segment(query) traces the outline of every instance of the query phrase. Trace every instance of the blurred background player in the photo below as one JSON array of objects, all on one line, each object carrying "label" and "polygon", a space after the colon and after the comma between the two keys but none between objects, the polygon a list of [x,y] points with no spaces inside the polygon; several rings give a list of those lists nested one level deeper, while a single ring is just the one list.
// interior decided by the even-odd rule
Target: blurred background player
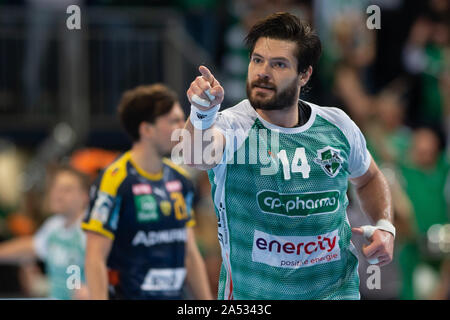
[{"label": "blurred background player", "polygon": [[171,135],[174,130],[183,126],[185,117],[174,92],[162,84],[146,85],[125,92],[119,105],[119,115],[123,126],[133,141],[133,147],[108,167],[98,180],[93,190],[89,212],[82,225],[87,234],[86,270],[88,286],[92,299],[176,299],[181,299],[185,278],[196,299],[212,299],[205,266],[197,247],[192,227],[194,223],[192,205],[194,195],[193,186],[186,171],[162,156],[169,154],[172,148]]},{"label": "blurred background player", "polygon": [[33,236],[21,237],[0,243],[0,262],[19,263],[39,258],[45,262],[45,269],[48,276],[50,287],[50,297],[57,299],[87,299],[87,290],[84,285],[77,289],[69,288],[67,281],[69,276],[68,269],[71,265],[79,268],[80,283],[84,282],[84,272],[85,236],[80,227],[81,221],[87,207],[89,199],[88,193],[89,181],[85,175],[69,166],[64,166],[57,169],[52,178],[48,192],[48,208],[52,215],[44,223]]}]

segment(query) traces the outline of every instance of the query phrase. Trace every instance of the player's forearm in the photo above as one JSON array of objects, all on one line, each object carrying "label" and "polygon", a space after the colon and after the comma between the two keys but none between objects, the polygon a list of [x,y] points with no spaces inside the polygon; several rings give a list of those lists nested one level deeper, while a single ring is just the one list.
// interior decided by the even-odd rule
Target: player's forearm
[{"label": "player's forearm", "polygon": [[393,218],[392,198],[388,183],[382,172],[378,170],[369,181],[364,185],[356,189],[357,194],[359,198],[362,210],[375,222],[384,219],[392,222]]},{"label": "player's forearm", "polygon": [[108,299],[108,287],[107,268],[105,262],[101,259],[97,257],[86,257],[86,263],[85,268],[87,283],[89,294],[90,299],[97,300],[104,300]]},{"label": "player's forearm", "polygon": [[32,260],[36,257],[33,244],[33,237],[25,237],[23,238],[19,238],[4,242],[0,243],[0,262],[5,263],[20,263]]},{"label": "player's forearm", "polygon": [[190,288],[191,288],[196,299],[207,300],[213,299],[210,288],[205,265],[200,253],[195,244],[189,248],[187,253],[186,260],[187,278],[186,280]]},{"label": "player's forearm", "polygon": [[196,129],[188,118],[184,128],[189,134],[186,141],[183,142],[183,156],[185,164],[200,170],[207,170],[216,166],[222,158],[223,152],[225,145],[225,139],[221,132],[214,128],[214,125],[206,130],[202,130]]}]

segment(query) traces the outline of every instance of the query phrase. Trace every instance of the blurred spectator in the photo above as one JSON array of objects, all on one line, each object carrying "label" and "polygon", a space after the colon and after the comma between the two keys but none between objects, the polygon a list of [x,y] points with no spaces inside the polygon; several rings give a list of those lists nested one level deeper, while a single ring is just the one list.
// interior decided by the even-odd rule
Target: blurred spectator
[{"label": "blurred spectator", "polygon": [[438,277],[442,260],[431,256],[423,244],[427,238],[427,233],[433,225],[449,223],[449,202],[446,193],[449,189],[450,179],[450,164],[440,150],[439,145],[439,138],[433,130],[422,128],[414,131],[410,155],[407,162],[401,166],[404,188],[412,204],[414,214],[411,223],[416,237],[402,244],[400,255],[400,263],[402,271],[403,288],[401,297],[405,299],[427,298],[417,292],[417,281],[413,281],[418,271],[424,270]]},{"label": "blurred spectator", "polygon": [[24,236],[0,243],[0,261],[10,263],[26,263],[36,259],[40,259],[45,262],[45,269],[48,276],[50,287],[49,297],[60,299],[75,299],[88,297],[85,285],[74,291],[67,286],[68,273],[68,267],[73,265],[80,267],[80,283],[84,282],[84,273],[83,269],[84,263],[85,239],[80,227],[80,222],[88,203],[88,196],[89,182],[84,175],[70,167],[60,167],[53,175],[48,192],[48,211],[53,214],[33,236]]},{"label": "blurred spectator", "polygon": [[450,22],[448,14],[445,19],[439,16],[433,17],[419,17],[414,24],[411,30],[408,41],[405,45],[403,53],[403,60],[406,70],[411,74],[420,76],[420,80],[421,95],[418,113],[416,116],[417,121],[429,125],[440,126],[442,123],[443,116],[449,113],[448,91],[450,90],[450,83],[448,79],[450,72]]},{"label": "blurred spectator", "polygon": [[373,116],[365,125],[368,147],[375,161],[379,164],[383,164],[387,163],[392,165],[396,165],[405,161],[405,155],[410,146],[411,140],[411,131],[404,123],[406,108],[405,103],[399,95],[400,88],[396,90],[386,90],[374,98],[373,109]]},{"label": "blurred spectator", "polygon": [[321,82],[324,87],[323,92],[334,92],[335,97],[328,94],[318,98],[326,105],[343,105],[359,125],[365,119],[360,119],[371,110],[371,104],[370,95],[373,85],[369,67],[374,60],[376,47],[374,31],[367,29],[366,24],[366,11],[369,1],[350,1],[340,0],[331,2],[322,0],[314,0],[314,18],[316,27],[323,44],[323,51],[318,71],[320,75]]},{"label": "blurred spectator", "polygon": [[[323,65],[332,64],[331,71],[333,79],[333,92],[340,102],[352,117],[355,122],[362,126],[372,114],[374,110],[373,103],[372,89],[373,85],[369,67],[373,63],[375,56],[375,36],[374,32],[366,28],[364,16],[360,13],[349,14],[336,18],[333,29],[334,33],[333,38],[334,40],[332,48],[328,47],[334,53],[324,51]],[[327,59],[332,60],[327,63]]]}]

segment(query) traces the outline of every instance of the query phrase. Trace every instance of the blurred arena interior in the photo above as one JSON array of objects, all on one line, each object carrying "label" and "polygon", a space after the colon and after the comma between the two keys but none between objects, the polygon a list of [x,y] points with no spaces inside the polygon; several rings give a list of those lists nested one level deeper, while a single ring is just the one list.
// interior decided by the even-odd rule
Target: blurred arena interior
[{"label": "blurred arena interior", "polygon": [[[0,0],[0,241],[34,234],[48,216],[47,200],[44,196],[53,167],[60,163],[70,164],[93,178],[122,152],[130,148],[131,143],[120,127],[116,111],[122,92],[138,85],[162,82],[174,89],[186,114],[190,107],[185,93],[201,64],[207,65],[221,82],[226,92],[222,108],[230,107],[246,97],[245,86],[248,56],[243,40],[247,30],[256,20],[274,12],[287,11],[309,21],[320,36],[323,46],[322,58],[302,98],[320,105],[336,106],[345,110],[363,131],[372,155],[389,181],[393,195],[397,235],[394,262],[381,269],[381,289],[371,290],[366,284],[368,263],[360,256],[361,298],[366,299],[450,299],[450,0],[411,1],[407,0],[225,0]],[[197,223],[195,230],[199,247],[205,261],[212,290],[216,294],[221,260],[217,234],[217,223],[206,173],[192,170],[197,192],[194,200]],[[45,267],[39,259],[15,264],[0,263],[0,298],[43,298],[49,296]],[[369,223],[358,204],[351,189],[348,217],[353,226]],[[81,30],[68,30],[66,8],[74,3],[81,8]],[[381,29],[367,29],[367,6],[375,4],[381,8]],[[360,252],[361,239],[353,241]]]}]

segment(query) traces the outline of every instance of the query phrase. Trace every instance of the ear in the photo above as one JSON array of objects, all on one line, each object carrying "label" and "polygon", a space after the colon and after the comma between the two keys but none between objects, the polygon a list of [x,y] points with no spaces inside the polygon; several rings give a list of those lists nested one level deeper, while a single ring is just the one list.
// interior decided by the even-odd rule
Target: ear
[{"label": "ear", "polygon": [[309,66],[307,70],[304,72],[300,74],[300,86],[302,87],[306,85],[310,78],[312,74],[313,70],[312,66]]},{"label": "ear", "polygon": [[152,136],[154,131],[154,126],[148,122],[144,122],[144,121],[139,124],[139,134],[141,139],[143,138],[147,138]]}]

